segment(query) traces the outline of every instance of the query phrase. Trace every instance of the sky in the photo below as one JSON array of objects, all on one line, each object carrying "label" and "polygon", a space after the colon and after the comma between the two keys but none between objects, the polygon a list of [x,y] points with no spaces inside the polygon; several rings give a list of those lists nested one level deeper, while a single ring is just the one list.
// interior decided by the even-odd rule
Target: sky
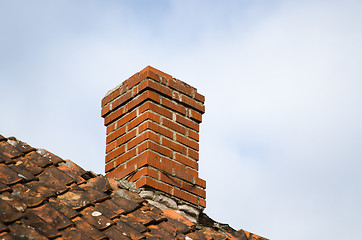
[{"label": "sky", "polygon": [[13,136],[35,147],[44,148],[65,159],[70,159],[87,170],[104,174],[105,129],[100,113],[100,101],[108,91],[149,64],[195,87],[206,97],[206,110],[200,128],[200,149],[199,176],[207,181],[207,214],[215,220],[229,224],[236,229],[243,229],[271,239],[285,240],[320,239],[362,239],[360,228],[362,221],[362,113],[361,109],[362,101],[362,2],[353,0],[307,1],[279,0],[171,1],[111,1],[44,1],[0,1],[0,134],[8,137]]}]

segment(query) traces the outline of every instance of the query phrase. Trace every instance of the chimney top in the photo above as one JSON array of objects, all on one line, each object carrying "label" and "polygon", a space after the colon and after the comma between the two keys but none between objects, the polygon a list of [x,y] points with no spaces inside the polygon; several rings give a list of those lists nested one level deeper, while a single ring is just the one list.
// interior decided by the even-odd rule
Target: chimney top
[{"label": "chimney top", "polygon": [[126,180],[135,183],[137,187],[157,190],[167,195],[200,208],[206,207],[206,182],[198,177],[199,125],[202,120],[202,115],[205,111],[204,103],[205,99],[203,95],[199,94],[195,88],[181,81],[174,78],[170,75],[152,67],[148,66],[132,76],[106,94],[102,101],[102,115],[106,129],[106,160],[105,171],[107,177]]}]

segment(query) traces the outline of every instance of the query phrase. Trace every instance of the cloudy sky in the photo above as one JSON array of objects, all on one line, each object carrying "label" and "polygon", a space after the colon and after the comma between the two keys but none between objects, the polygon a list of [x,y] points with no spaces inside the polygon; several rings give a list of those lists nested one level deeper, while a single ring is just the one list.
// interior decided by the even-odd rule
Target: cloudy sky
[{"label": "cloudy sky", "polygon": [[242,228],[269,238],[282,240],[323,239],[361,239],[362,209],[362,110],[362,2],[355,0],[327,1],[317,0],[295,1],[291,0],[161,1],[16,1],[0,0],[0,133],[6,137],[15,136],[35,147],[44,148],[64,158],[69,158],[86,169],[99,173],[104,172],[105,130],[100,113],[100,101],[107,91],[149,64],[196,87],[206,98],[206,112],[201,126],[200,153],[200,176],[207,181],[207,204],[206,213],[216,220],[227,223],[237,229]]}]

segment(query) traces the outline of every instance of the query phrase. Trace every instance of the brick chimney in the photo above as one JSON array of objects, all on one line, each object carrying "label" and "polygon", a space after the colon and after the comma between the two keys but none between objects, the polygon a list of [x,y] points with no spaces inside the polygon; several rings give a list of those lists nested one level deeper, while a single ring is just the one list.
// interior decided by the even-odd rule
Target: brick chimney
[{"label": "brick chimney", "polygon": [[106,147],[105,168],[106,176],[110,178],[123,179],[133,182],[139,187],[154,189],[162,192],[177,199],[181,199],[200,208],[206,207],[206,182],[198,177],[199,143],[199,128],[205,108],[203,104],[205,99],[203,95],[199,94],[195,88],[171,76],[152,67],[148,66],[108,92],[102,101],[102,115],[106,129]]}]

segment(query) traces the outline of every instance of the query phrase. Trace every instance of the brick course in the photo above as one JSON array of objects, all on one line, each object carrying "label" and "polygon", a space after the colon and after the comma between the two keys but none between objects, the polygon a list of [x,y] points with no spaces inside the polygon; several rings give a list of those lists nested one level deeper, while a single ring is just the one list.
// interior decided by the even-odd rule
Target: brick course
[{"label": "brick course", "polygon": [[106,95],[102,101],[102,109],[101,113],[106,127],[106,163],[105,168],[107,177],[126,180],[135,182],[137,187],[153,188],[202,208],[206,206],[205,197],[206,182],[198,177],[199,128],[205,108],[203,104],[205,99],[195,88],[167,74],[148,66],[125,81]]}]

